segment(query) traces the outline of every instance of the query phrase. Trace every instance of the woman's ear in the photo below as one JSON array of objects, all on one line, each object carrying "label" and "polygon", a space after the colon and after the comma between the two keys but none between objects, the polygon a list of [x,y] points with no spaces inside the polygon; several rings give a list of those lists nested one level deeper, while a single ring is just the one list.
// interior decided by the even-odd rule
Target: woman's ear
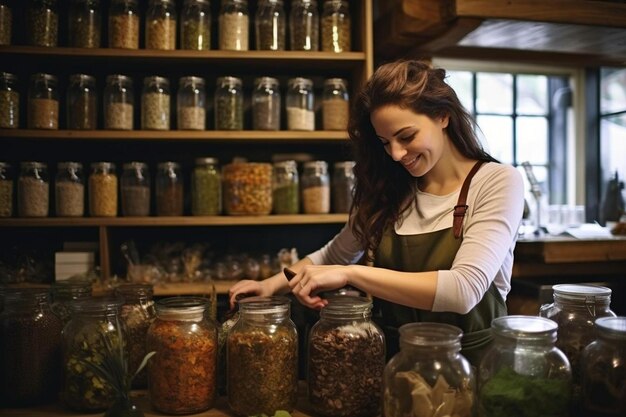
[{"label": "woman's ear", "polygon": [[443,129],[447,128],[449,124],[449,120],[450,116],[448,115],[446,115],[441,118],[442,129]]}]

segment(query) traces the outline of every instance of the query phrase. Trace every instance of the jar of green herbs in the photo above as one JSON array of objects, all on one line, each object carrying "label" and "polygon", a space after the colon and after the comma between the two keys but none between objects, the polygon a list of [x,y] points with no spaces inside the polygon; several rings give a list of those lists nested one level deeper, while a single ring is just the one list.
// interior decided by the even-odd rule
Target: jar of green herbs
[{"label": "jar of green herbs", "polygon": [[219,77],[216,81],[215,102],[214,106],[215,114],[215,130],[243,130],[243,107],[244,101],[242,83],[240,78],[229,76]]},{"label": "jar of green herbs", "polygon": [[218,165],[218,160],[212,157],[196,158],[194,169],[192,173],[192,215],[197,216],[203,216],[220,215],[222,207],[221,176]]},{"label": "jar of green herbs", "polygon": [[190,50],[211,50],[211,9],[209,0],[185,0],[182,8],[180,20],[180,45],[181,49]]},{"label": "jar of green herbs", "polygon": [[273,214],[297,214],[299,211],[299,178],[296,161],[292,160],[288,160],[274,163],[273,170]]}]

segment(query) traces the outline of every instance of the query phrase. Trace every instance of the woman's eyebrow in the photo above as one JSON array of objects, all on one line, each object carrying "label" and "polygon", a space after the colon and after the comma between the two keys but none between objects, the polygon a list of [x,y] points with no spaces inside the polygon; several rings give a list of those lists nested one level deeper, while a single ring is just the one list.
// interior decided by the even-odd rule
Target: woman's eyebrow
[{"label": "woman's eyebrow", "polygon": [[[399,130],[392,134],[392,136],[397,136],[405,130],[415,126],[410,125],[412,126],[406,126],[399,129]],[[377,136],[379,139],[386,140],[384,137],[377,134]]]}]

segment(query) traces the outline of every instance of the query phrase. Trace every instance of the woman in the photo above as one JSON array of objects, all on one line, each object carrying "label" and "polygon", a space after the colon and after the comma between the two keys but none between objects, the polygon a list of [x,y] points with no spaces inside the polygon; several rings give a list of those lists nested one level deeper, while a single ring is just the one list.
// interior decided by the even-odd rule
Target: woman
[{"label": "woman", "polygon": [[[349,133],[355,152],[357,184],[349,220],[340,233],[321,249],[307,256],[291,267],[298,274],[289,282],[282,273],[260,282],[246,280],[237,283],[230,290],[231,304],[239,293],[266,295],[292,292],[302,304],[315,309],[323,308],[327,302],[317,294],[350,285],[372,295],[380,307],[389,356],[398,350],[398,327],[408,322],[421,321],[443,322],[460,327],[464,332],[462,353],[475,365],[490,340],[489,327],[492,319],[506,314],[505,300],[510,287],[514,248],[524,206],[524,188],[521,176],[513,166],[500,164],[483,150],[473,130],[471,118],[459,101],[453,89],[444,82],[445,72],[418,61],[401,61],[380,66],[358,96],[351,117]],[[373,266],[355,264],[364,256]]]}]

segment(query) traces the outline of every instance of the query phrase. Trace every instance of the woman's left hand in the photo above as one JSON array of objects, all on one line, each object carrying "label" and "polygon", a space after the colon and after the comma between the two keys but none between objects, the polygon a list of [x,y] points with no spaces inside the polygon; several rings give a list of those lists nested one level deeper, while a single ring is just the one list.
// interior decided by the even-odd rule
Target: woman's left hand
[{"label": "woman's left hand", "polygon": [[300,302],[304,305],[314,309],[320,309],[327,305],[327,300],[323,299],[317,295],[321,292],[338,289],[348,285],[348,276],[349,266],[333,265],[307,265],[300,271],[296,275],[289,283],[292,292]]}]

